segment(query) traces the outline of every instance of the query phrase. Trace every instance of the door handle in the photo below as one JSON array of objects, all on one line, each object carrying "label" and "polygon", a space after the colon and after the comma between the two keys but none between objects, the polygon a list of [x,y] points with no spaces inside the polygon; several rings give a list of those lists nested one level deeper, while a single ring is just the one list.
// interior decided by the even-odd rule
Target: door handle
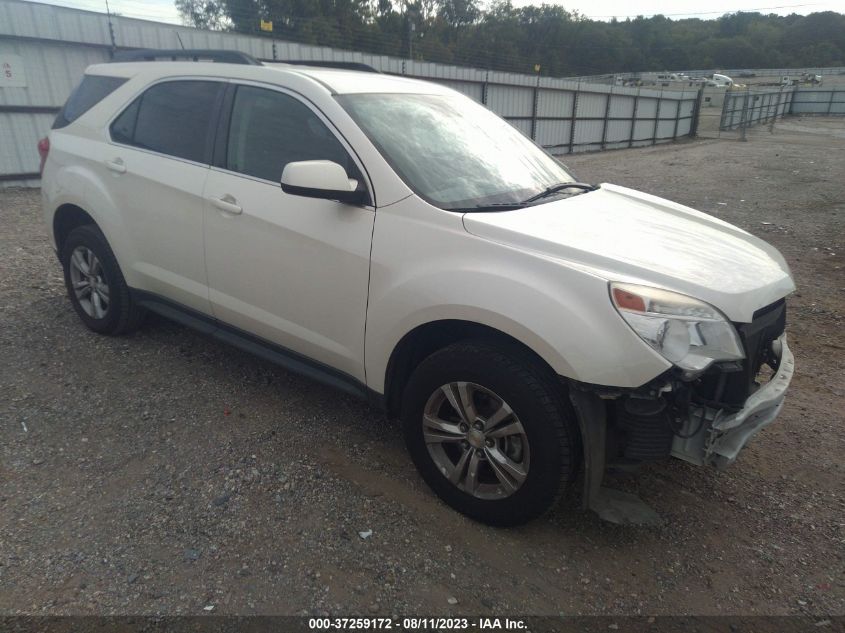
[{"label": "door handle", "polygon": [[106,165],[108,169],[116,173],[121,174],[127,171],[126,167],[121,158],[116,158],[110,161],[106,161]]},{"label": "door handle", "polygon": [[209,200],[212,205],[218,209],[233,215],[237,215],[241,214],[243,210],[242,207],[237,204],[236,200],[232,195],[227,194],[220,198],[210,198]]}]

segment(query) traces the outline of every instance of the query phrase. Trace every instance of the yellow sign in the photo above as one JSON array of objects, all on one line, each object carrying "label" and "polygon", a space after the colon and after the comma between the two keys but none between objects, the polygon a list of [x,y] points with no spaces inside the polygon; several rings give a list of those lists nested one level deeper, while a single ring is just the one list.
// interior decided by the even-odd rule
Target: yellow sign
[{"label": "yellow sign", "polygon": [[534,67],[535,72],[540,72],[541,66],[540,64],[535,64]]},{"label": "yellow sign", "polygon": [[273,30],[273,22],[271,21],[266,21],[262,19],[260,21],[260,29],[261,31],[265,31],[272,32]]}]

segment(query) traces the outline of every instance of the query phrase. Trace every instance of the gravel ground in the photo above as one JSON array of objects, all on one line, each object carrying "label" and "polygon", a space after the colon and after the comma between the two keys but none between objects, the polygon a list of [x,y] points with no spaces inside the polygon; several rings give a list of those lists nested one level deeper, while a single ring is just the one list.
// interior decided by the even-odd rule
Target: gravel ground
[{"label": "gravel ground", "polygon": [[360,403],[162,319],[152,318],[140,332],[125,338],[103,338],[84,329],[66,300],[58,266],[42,229],[37,191],[6,190],[0,201],[0,614],[181,614],[208,613],[319,614],[845,614],[845,521],[843,381],[845,119],[802,119],[750,131],[747,144],[725,139],[572,157],[566,160],[584,180],[620,183],[672,198],[740,225],[777,245],[792,265],[800,289],[789,301],[789,330],[799,369],[780,421],[760,434],[728,472],[696,468],[678,461],[653,465],[622,485],[636,491],[666,519],[662,527],[616,527],[563,505],[548,517],[515,530],[492,529],[475,524],[440,504],[415,474],[394,425]]}]

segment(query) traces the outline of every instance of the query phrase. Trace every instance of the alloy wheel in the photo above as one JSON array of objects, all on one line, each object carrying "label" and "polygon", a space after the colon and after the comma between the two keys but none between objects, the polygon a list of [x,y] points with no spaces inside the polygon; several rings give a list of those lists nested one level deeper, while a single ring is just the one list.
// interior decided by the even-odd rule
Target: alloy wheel
[{"label": "alloy wheel", "polygon": [[100,261],[94,252],[85,246],[80,245],[75,248],[71,255],[69,268],[72,288],[79,305],[88,316],[95,319],[102,319],[108,314],[110,290]]},{"label": "alloy wheel", "polygon": [[432,394],[425,405],[422,422],[424,440],[429,453],[440,472],[457,488],[479,499],[501,499],[514,494],[527,479],[530,462],[530,449],[525,429],[517,416],[503,398],[483,386],[469,382],[452,382],[443,385]]}]

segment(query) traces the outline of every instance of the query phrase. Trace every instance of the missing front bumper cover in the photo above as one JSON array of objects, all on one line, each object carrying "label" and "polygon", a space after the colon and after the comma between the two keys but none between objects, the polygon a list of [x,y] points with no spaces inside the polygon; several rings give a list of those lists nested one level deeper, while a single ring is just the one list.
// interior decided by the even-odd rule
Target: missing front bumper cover
[{"label": "missing front bumper cover", "polygon": [[671,452],[673,456],[698,465],[708,464],[723,468],[733,463],[742,449],[753,435],[776,419],[783,405],[785,394],[794,373],[794,358],[786,342],[786,333],[773,342],[773,351],[779,357],[778,369],[768,382],[764,384],[747,399],[742,409],[727,415],[723,410],[704,406],[692,407],[689,415],[679,433],[674,439]]}]

